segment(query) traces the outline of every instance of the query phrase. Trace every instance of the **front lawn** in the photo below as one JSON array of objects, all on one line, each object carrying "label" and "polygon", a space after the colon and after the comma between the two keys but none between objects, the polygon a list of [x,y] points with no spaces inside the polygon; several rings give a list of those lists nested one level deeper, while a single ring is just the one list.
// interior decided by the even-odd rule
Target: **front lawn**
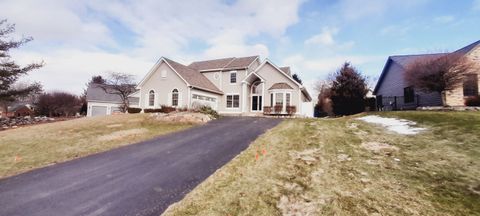
[{"label": "front lawn", "polygon": [[128,115],[120,115],[100,117],[85,118],[26,127],[3,131],[0,132],[0,177],[4,177],[14,175],[32,169],[37,168],[107,150],[121,146],[149,139],[156,136],[184,129],[192,126],[192,124],[180,123],[169,123],[152,120],[148,114],[130,114]]},{"label": "front lawn", "polygon": [[359,121],[352,117],[332,119],[294,119],[285,121],[259,138],[247,149],[193,190],[183,200],[169,208],[164,214],[169,215],[417,215],[480,215],[480,113],[466,112],[384,112],[375,114],[387,117],[397,117],[415,121],[428,130],[416,135],[402,135],[389,132],[378,126]]}]

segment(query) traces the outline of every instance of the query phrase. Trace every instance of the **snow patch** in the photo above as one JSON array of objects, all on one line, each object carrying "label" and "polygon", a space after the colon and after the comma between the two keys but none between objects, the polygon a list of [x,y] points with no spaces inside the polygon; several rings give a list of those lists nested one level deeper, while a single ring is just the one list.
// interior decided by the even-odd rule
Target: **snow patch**
[{"label": "snow patch", "polygon": [[387,118],[374,115],[368,115],[370,116],[366,116],[358,118],[356,119],[361,120],[370,123],[378,124],[383,126],[384,127],[388,130],[401,134],[410,135],[414,135],[424,130],[426,130],[425,128],[415,127],[416,123],[412,121],[401,119],[391,118]]}]

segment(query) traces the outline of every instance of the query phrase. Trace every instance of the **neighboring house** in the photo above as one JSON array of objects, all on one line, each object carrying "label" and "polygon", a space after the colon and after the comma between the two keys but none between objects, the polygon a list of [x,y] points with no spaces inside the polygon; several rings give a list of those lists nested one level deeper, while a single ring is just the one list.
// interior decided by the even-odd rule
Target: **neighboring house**
[{"label": "neighboring house", "polygon": [[[375,88],[373,93],[377,98],[377,107],[387,110],[393,110],[414,109],[420,106],[442,106],[442,97],[440,93],[426,93],[415,89],[406,82],[404,78],[405,71],[409,64],[413,63],[420,60],[429,60],[438,58],[445,55],[445,53],[437,54],[409,55],[390,56],[387,61]],[[464,83],[459,85],[455,90],[446,92],[446,105],[451,106],[464,106],[465,99],[469,97],[479,95],[480,71],[473,71],[464,78]],[[480,65],[480,40],[456,51],[454,52],[464,55]]]},{"label": "neighboring house", "polygon": [[34,111],[33,107],[29,104],[24,104],[18,103],[20,104],[15,104],[8,107],[8,112],[5,112],[2,107],[1,112],[0,111],[1,116],[6,117],[17,117],[30,116],[34,115]]},{"label": "neighboring house", "polygon": [[282,113],[286,113],[286,106],[296,106],[296,115],[313,116],[313,105],[309,94],[303,85],[293,80],[289,67],[278,67],[268,60],[261,62],[258,56],[234,58],[227,58],[193,62],[187,66],[164,57],[159,60],[137,86],[140,98],[139,105],[142,109],[157,108],[164,105],[182,108],[193,108],[197,106],[206,105],[216,110],[221,114],[246,115],[262,115],[265,107],[270,107],[277,105],[282,107]]},{"label": "neighboring house", "polygon": [[[122,105],[122,101],[120,96],[115,94],[106,93],[104,89],[98,84],[91,84],[87,89],[86,100],[87,98],[87,116],[100,116],[109,115],[117,113],[122,113],[120,108]],[[138,107],[138,97],[134,92],[129,99],[130,107]]]}]

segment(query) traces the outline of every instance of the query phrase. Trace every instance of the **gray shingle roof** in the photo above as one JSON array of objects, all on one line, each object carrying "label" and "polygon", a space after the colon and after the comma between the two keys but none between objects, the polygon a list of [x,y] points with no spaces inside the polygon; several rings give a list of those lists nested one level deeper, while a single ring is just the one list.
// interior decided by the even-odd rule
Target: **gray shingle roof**
[{"label": "gray shingle roof", "polygon": [[291,72],[290,67],[280,67],[279,69],[286,73],[286,74],[291,75]]},{"label": "gray shingle roof", "polygon": [[217,70],[234,69],[239,69],[248,67],[258,56],[249,56],[247,57],[238,57],[240,58],[234,57],[226,58],[209,60],[192,62],[188,67],[194,69],[198,71],[214,70],[219,69]]},{"label": "gray shingle roof", "polygon": [[467,54],[476,47],[480,45],[480,40],[478,41],[477,41],[458,50],[453,53],[459,53],[464,55]]},{"label": "gray shingle roof", "polygon": [[174,61],[167,58],[164,58],[167,63],[171,66],[173,67],[173,68],[186,82],[194,87],[222,94],[224,93],[216,87],[211,81],[199,72],[196,70]]},{"label": "gray shingle roof", "polygon": [[443,56],[447,55],[447,53],[437,53],[433,54],[429,54],[411,55],[406,55],[390,56],[390,59],[401,66],[405,68],[409,66],[408,65],[413,63],[417,61],[424,60],[431,60],[439,58]]},{"label": "gray shingle roof", "polygon": [[[100,84],[92,84],[87,88],[87,92],[86,97],[87,101],[98,101],[103,102],[118,103],[122,103],[121,97],[118,95],[114,94],[106,93],[104,89],[100,87]],[[138,102],[139,98],[134,97],[130,97],[128,101],[132,104],[138,104]],[[134,86],[131,87],[134,88]]]},{"label": "gray shingle roof", "polygon": [[286,83],[276,83],[272,85],[269,89],[269,90],[276,89],[294,89],[291,86]]}]

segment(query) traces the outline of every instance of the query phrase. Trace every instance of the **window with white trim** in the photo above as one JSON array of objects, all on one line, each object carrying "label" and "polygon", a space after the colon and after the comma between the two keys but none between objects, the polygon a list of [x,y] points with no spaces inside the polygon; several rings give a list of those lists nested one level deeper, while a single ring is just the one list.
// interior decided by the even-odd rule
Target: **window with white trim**
[{"label": "window with white trim", "polygon": [[276,107],[277,105],[279,106],[283,106],[283,93],[275,93],[275,103]]},{"label": "window with white trim", "polygon": [[162,78],[166,78],[167,76],[167,71],[166,70],[162,70],[161,72],[161,76]]},{"label": "window with white trim", "polygon": [[178,106],[178,103],[179,93],[177,89],[174,89],[172,92],[172,106]]},{"label": "window with white trim", "polygon": [[229,108],[239,108],[239,95],[226,95],[226,107]]},{"label": "window with white trim", "polygon": [[230,71],[230,83],[233,84],[237,82],[237,73],[236,71],[232,71],[231,73]]},{"label": "window with white trim", "polygon": [[151,90],[149,93],[149,106],[154,106],[155,100],[155,94],[154,90]]}]

